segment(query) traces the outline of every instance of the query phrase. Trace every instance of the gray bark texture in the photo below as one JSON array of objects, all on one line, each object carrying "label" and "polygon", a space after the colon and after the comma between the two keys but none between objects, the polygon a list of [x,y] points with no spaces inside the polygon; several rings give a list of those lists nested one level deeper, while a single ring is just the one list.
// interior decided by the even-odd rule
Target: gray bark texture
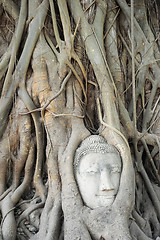
[{"label": "gray bark texture", "polygon": [[[160,19],[160,5],[159,0],[15,0],[0,0],[0,222],[0,240],[38,240],[42,239],[47,240],[147,240],[151,239],[158,240],[160,236]],[[118,192],[112,205],[92,209],[85,205],[75,178],[74,159],[76,150],[84,139],[92,135],[100,135],[119,152],[122,162],[122,168]]]}]

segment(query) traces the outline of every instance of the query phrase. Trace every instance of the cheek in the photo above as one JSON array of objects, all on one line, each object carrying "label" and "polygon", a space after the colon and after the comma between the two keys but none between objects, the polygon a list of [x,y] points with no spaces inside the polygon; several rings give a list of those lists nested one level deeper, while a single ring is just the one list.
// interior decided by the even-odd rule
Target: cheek
[{"label": "cheek", "polygon": [[120,173],[114,173],[114,175],[113,173],[111,177],[112,181],[111,179],[113,186],[114,184],[115,189],[118,189],[120,182]]},{"label": "cheek", "polygon": [[96,193],[98,189],[98,185],[96,180],[92,178],[91,179],[89,178],[87,182],[87,187],[86,185],[87,189],[87,190],[90,195],[92,194],[96,195],[94,194]]},{"label": "cheek", "polygon": [[79,189],[81,192],[85,192],[86,194],[91,195],[95,193],[96,191],[97,193],[98,185],[97,187],[98,183],[98,180],[96,176],[87,176],[83,175],[85,176],[77,176],[77,180],[79,188]]}]

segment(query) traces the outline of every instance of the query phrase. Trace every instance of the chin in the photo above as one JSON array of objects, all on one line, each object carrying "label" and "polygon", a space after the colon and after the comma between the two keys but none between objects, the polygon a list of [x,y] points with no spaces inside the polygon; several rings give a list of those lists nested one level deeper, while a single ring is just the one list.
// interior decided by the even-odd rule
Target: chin
[{"label": "chin", "polygon": [[97,204],[97,207],[107,207],[112,205],[115,199],[114,195],[113,197],[111,197],[107,199],[104,197],[102,198],[104,199],[100,199]]},{"label": "chin", "polygon": [[98,196],[96,200],[97,201],[95,201],[91,204],[92,203],[87,201],[86,200],[85,205],[92,209],[95,209],[101,207],[108,207],[112,205],[115,199],[115,196]]}]

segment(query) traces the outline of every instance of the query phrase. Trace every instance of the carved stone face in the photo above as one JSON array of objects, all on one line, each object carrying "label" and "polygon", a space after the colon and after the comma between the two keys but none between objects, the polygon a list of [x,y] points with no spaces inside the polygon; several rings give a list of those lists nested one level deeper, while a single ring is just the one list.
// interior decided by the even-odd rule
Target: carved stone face
[{"label": "carved stone face", "polygon": [[100,207],[110,206],[113,203],[119,187],[121,171],[121,161],[120,156],[114,153],[89,153],[81,158],[75,174],[79,189],[83,200],[85,205],[93,209]]}]

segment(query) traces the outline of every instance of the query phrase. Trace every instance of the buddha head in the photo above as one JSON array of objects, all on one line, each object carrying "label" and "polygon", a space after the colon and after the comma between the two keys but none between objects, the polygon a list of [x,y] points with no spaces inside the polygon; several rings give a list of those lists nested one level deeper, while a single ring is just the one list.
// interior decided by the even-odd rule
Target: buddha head
[{"label": "buddha head", "polygon": [[99,207],[106,207],[111,205],[114,201],[118,191],[120,180],[122,164],[120,155],[117,149],[113,146],[108,144],[106,140],[102,136],[96,135],[92,135],[83,140],[80,146],[76,151],[74,162],[74,168],[75,176],[81,196],[84,202],[84,204],[92,209]]}]

